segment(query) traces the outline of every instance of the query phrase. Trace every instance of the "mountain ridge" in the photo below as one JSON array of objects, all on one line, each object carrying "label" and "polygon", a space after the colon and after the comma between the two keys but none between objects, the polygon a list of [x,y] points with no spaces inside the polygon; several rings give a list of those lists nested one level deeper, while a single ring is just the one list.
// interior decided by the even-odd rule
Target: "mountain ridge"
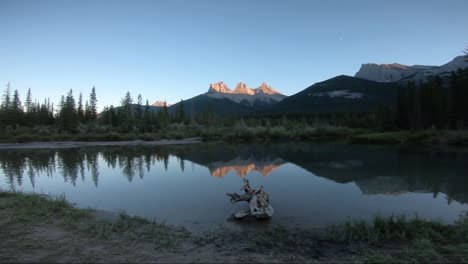
[{"label": "mountain ridge", "polygon": [[221,81],[221,82],[212,83],[209,88],[205,95],[212,98],[218,99],[225,98],[234,102],[239,103],[245,103],[253,107],[255,101],[261,101],[267,104],[271,104],[276,103],[282,100],[288,96],[281,93],[273,88],[264,81],[258,88],[249,88],[244,82],[239,82],[234,90],[231,90],[225,83]]},{"label": "mountain ridge", "polygon": [[440,66],[416,65],[410,66],[397,63],[385,64],[368,63],[362,64],[359,70],[355,75],[355,77],[378,82],[391,82],[415,80],[416,81],[423,81],[430,77],[436,76],[447,77],[451,72],[461,68],[468,68],[468,61],[464,55],[456,57],[452,60]]}]

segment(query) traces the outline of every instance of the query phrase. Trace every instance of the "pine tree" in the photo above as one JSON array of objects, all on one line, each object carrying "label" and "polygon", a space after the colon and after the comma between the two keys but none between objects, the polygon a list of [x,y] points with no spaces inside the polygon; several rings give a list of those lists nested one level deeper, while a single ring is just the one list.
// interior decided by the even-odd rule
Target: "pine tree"
[{"label": "pine tree", "polygon": [[82,97],[82,93],[80,92],[78,101],[77,114],[78,120],[79,122],[83,122],[84,120],[85,115],[83,107],[83,101],[82,103],[83,98]]},{"label": "pine tree", "polygon": [[11,105],[11,112],[12,124],[16,126],[22,125],[23,113],[23,109],[20,98],[18,90],[15,90],[14,92],[13,99]]},{"label": "pine tree", "polygon": [[86,100],[85,103],[84,114],[84,118],[85,122],[88,122],[92,120],[91,117],[92,115],[90,106],[88,100]]},{"label": "pine tree", "polygon": [[70,90],[63,102],[61,101],[62,106],[60,110],[59,116],[60,124],[59,124],[61,129],[68,132],[75,132],[78,124],[78,116],[76,111],[75,100],[73,96],[73,92],[74,91]]},{"label": "pine tree", "polygon": [[10,83],[9,83],[5,86],[7,87],[4,93],[1,104],[0,105],[0,122],[2,126],[2,128],[8,125],[12,125],[11,110],[11,98]]},{"label": "pine tree", "polygon": [[27,93],[26,102],[25,100],[26,113],[28,113],[29,114],[32,110],[32,98],[31,89],[29,88]]},{"label": "pine tree", "polygon": [[120,123],[120,121],[114,106],[112,104],[109,108],[110,113],[111,117],[111,125],[115,127],[119,125]]},{"label": "pine tree", "polygon": [[159,114],[159,123],[162,128],[166,128],[170,121],[169,113],[166,101],[165,100],[163,106],[162,110],[160,110],[158,114]]},{"label": "pine tree", "polygon": [[182,99],[181,100],[176,113],[176,118],[177,122],[183,122],[185,118],[184,103]]},{"label": "pine tree", "polygon": [[133,99],[131,96],[130,92],[127,92],[124,98],[122,98],[121,103],[121,111],[120,117],[121,115],[121,120],[126,128],[127,132],[133,130],[134,124],[134,112],[132,107]]},{"label": "pine tree", "polygon": [[94,85],[90,94],[89,103],[89,120],[92,121],[96,121],[97,117],[97,98],[96,93]]},{"label": "pine tree", "polygon": [[152,116],[150,110],[150,108],[148,100],[147,99],[145,104],[144,111],[144,131],[149,132],[152,124]]},{"label": "pine tree", "polygon": [[4,93],[3,98],[1,105],[1,110],[6,113],[9,112],[11,104],[11,96],[10,85],[10,81],[7,85],[7,87]]},{"label": "pine tree", "polygon": [[137,120],[141,120],[143,116],[143,111],[142,107],[143,101],[142,103],[142,98],[141,94],[138,94],[137,100],[137,104],[135,112],[135,115]]}]

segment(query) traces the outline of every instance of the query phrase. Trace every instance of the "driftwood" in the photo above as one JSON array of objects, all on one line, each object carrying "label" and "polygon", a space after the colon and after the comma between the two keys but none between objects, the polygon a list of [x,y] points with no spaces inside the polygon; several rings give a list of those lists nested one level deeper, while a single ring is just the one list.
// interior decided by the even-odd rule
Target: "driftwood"
[{"label": "driftwood", "polygon": [[273,208],[269,203],[269,197],[268,193],[264,191],[262,186],[258,189],[252,189],[247,179],[243,179],[244,183],[242,190],[244,190],[244,194],[241,195],[236,193],[227,193],[225,194],[231,197],[231,203],[245,201],[249,203],[249,210],[242,210],[234,215],[236,219],[242,218],[249,215],[254,216],[259,219],[263,219],[272,217],[274,212]]}]

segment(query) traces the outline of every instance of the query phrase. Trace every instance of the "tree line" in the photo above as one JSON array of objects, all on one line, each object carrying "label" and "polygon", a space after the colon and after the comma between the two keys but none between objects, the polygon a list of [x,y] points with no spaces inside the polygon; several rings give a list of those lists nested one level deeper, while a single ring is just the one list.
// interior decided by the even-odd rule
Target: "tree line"
[{"label": "tree line", "polygon": [[66,96],[62,96],[58,106],[54,106],[54,103],[51,103],[49,98],[44,100],[43,102],[33,101],[31,89],[28,90],[23,106],[18,90],[11,91],[10,83],[8,84],[1,101],[0,106],[0,127],[2,130],[15,129],[19,127],[50,126],[56,126],[59,132],[74,132],[79,123],[87,123],[96,122],[98,117],[97,108],[97,100],[95,88],[93,87],[88,99],[83,107],[83,98],[80,92],[78,101],[75,100],[71,89]]},{"label": "tree line", "polygon": [[464,129],[468,124],[468,69],[460,69],[451,74],[450,78],[445,80],[438,76],[433,78],[427,82],[417,84],[413,81],[409,82],[406,87],[399,89],[397,103],[395,122],[398,128],[415,130],[432,128],[441,129]]},{"label": "tree line", "polygon": [[28,91],[23,105],[18,90],[12,91],[9,83],[1,99],[0,107],[0,132],[5,132],[5,130],[12,130],[22,127],[46,126],[53,127],[60,133],[73,133],[80,132],[80,126],[101,125],[108,126],[114,131],[125,133],[132,132],[155,132],[162,128],[166,128],[171,122],[187,122],[183,101],[182,99],[174,114],[170,115],[166,102],[159,112],[151,108],[147,99],[143,106],[143,100],[141,95],[139,94],[135,102],[129,91],[123,97],[119,106],[115,107],[112,105],[104,107],[103,111],[98,114],[97,103],[98,101],[95,87],[93,87],[89,96],[85,102],[81,92],[76,99],[71,89],[66,95],[62,95],[59,104],[56,106],[47,99],[40,103],[32,100],[31,88]]},{"label": "tree line", "polygon": [[[191,112],[187,113],[183,99],[178,105],[176,109],[170,113],[166,103],[159,109],[150,106],[148,100],[144,103],[140,93],[135,101],[129,91],[122,99],[119,106],[108,105],[98,114],[96,90],[94,86],[85,102],[81,92],[76,100],[72,90],[62,97],[60,101],[56,106],[47,99],[41,102],[33,101],[30,88],[23,103],[17,90],[12,91],[9,83],[0,102],[0,132],[7,132],[22,127],[31,127],[42,126],[53,127],[58,133],[74,133],[81,132],[80,128],[100,125],[106,127],[108,132],[133,133],[140,133],[157,132],[168,127],[172,123],[184,124],[195,123],[219,126],[239,122],[231,118],[222,119],[217,117],[210,105],[206,106],[206,111],[197,117]],[[449,78],[434,77],[426,82],[417,83],[411,80],[405,87],[399,88],[395,108],[382,105],[373,112],[363,113],[346,112],[334,113],[306,113],[293,115],[267,116],[246,116],[241,123],[251,126],[264,126],[296,124],[306,126],[310,124],[329,124],[333,125],[384,130],[416,130],[433,128],[440,129],[465,129],[468,125],[468,69],[460,69],[451,73]]]}]

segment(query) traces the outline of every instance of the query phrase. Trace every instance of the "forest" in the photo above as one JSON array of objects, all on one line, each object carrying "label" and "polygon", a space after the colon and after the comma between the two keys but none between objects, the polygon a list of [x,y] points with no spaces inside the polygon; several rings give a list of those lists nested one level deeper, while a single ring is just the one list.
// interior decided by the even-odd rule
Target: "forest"
[{"label": "forest", "polygon": [[17,89],[12,91],[9,84],[3,94],[0,106],[0,140],[4,142],[22,142],[40,140],[46,141],[57,140],[129,140],[134,139],[153,140],[163,138],[180,138],[192,136],[200,136],[206,139],[219,138],[227,139],[284,138],[308,139],[318,137],[317,127],[329,137],[358,133],[363,129],[367,132],[378,132],[444,130],[464,130],[468,123],[468,69],[459,69],[447,78],[435,77],[421,83],[408,82],[406,86],[398,89],[398,96],[394,105],[381,105],[371,112],[342,112],[279,114],[272,115],[259,113],[246,116],[219,116],[208,105],[203,113],[197,115],[187,111],[183,101],[172,111],[165,105],[159,108],[149,105],[148,99],[144,104],[140,94],[135,101],[130,92],[126,93],[118,106],[105,106],[102,112],[98,113],[97,104],[98,100],[95,86],[86,100],[80,92],[76,100],[73,90],[62,96],[58,106],[46,99],[41,102],[32,99],[32,93],[30,88],[23,102]]}]

